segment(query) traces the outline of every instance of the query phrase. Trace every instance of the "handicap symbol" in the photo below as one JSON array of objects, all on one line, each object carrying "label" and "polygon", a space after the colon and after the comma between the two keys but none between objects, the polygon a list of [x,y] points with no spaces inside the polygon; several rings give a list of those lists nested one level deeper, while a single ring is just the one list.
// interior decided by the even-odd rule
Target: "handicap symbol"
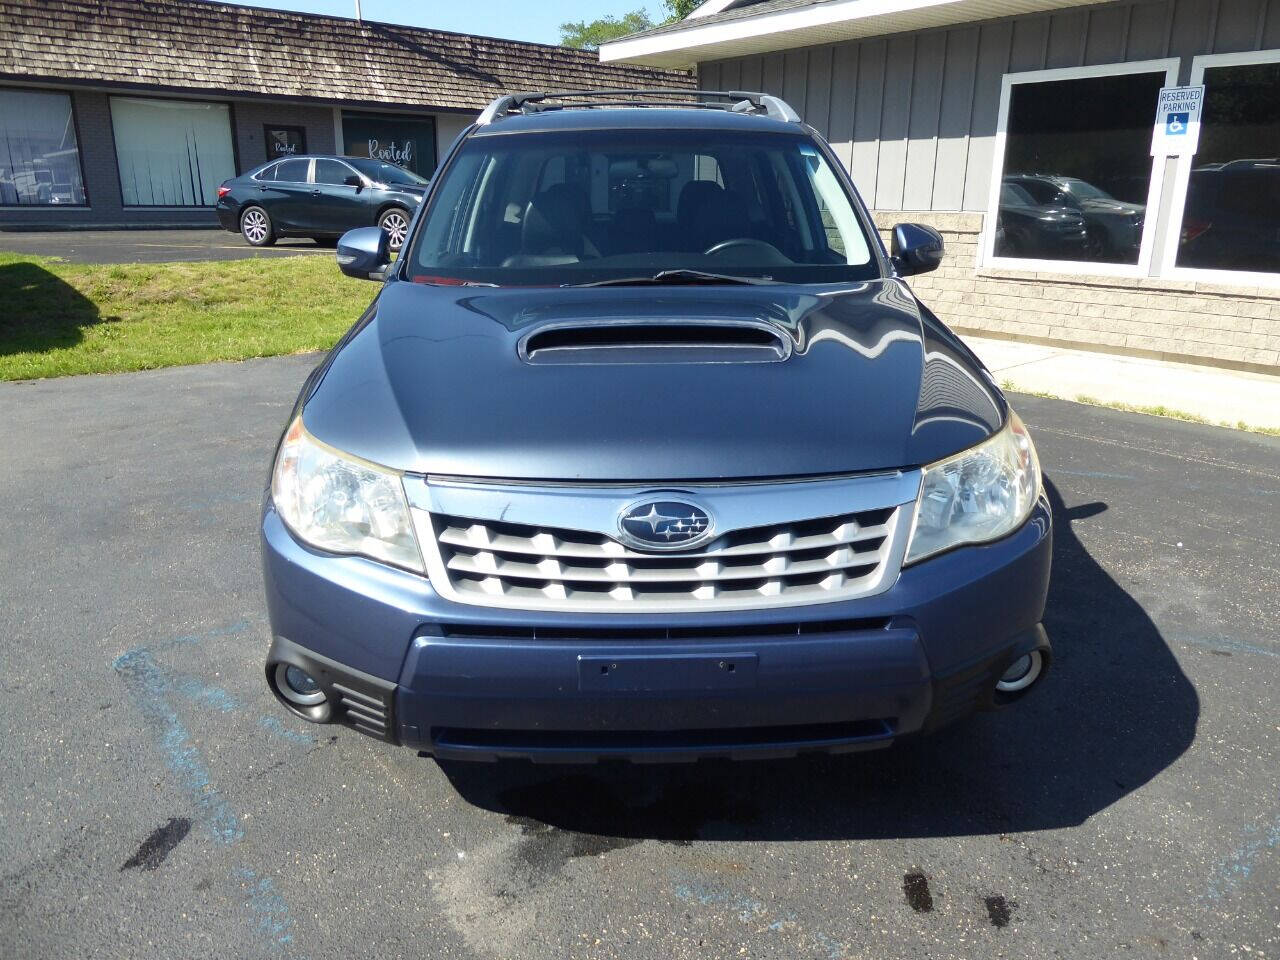
[{"label": "handicap symbol", "polygon": [[1189,113],[1183,112],[1181,113],[1171,113],[1167,114],[1166,128],[1166,135],[1173,136],[1186,134],[1189,120]]}]

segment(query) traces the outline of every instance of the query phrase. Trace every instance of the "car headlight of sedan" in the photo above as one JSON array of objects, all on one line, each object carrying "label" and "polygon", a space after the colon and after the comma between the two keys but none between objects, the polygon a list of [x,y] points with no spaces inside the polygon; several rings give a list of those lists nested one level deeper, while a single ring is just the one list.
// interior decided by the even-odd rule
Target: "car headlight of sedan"
[{"label": "car headlight of sedan", "polygon": [[425,569],[414,531],[400,473],[351,457],[314,439],[305,429],[300,415],[290,426],[278,451],[272,477],[272,498],[280,517],[300,540],[319,549],[335,553],[361,555],[421,573]]},{"label": "car headlight of sedan", "polygon": [[993,541],[1017,529],[1031,513],[1041,490],[1040,468],[1033,443],[1021,419],[1010,410],[1007,424],[991,438],[964,452],[925,467],[905,563],[918,561],[956,546]]}]

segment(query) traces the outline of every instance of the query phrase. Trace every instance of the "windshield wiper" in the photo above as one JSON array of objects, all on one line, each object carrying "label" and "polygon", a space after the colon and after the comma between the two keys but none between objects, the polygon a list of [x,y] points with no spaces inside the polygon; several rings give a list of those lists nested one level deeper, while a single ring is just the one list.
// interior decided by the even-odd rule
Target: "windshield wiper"
[{"label": "windshield wiper", "polygon": [[653,275],[610,279],[589,282],[562,284],[562,287],[591,287],[645,285],[705,284],[756,285],[774,284],[778,282],[770,278],[747,277],[719,274],[689,269],[671,269],[661,271]]}]

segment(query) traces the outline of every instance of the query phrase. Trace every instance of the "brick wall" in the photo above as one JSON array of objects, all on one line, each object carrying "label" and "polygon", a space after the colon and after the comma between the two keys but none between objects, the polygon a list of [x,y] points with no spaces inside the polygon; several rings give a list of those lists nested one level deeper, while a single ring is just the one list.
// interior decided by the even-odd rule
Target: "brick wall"
[{"label": "brick wall", "polygon": [[947,255],[938,271],[910,279],[913,290],[939,317],[959,332],[1167,359],[1189,361],[1280,375],[1280,288],[1261,288],[1150,278],[1079,277],[976,268],[983,214],[906,211],[876,211],[874,217],[887,245],[892,224],[905,221],[928,223],[944,235]]},{"label": "brick wall", "polygon": [[233,120],[239,172],[248,171],[267,160],[264,138],[264,124],[279,124],[305,127],[307,153],[336,153],[334,114],[332,107],[300,105],[282,102],[237,101],[233,105]]}]

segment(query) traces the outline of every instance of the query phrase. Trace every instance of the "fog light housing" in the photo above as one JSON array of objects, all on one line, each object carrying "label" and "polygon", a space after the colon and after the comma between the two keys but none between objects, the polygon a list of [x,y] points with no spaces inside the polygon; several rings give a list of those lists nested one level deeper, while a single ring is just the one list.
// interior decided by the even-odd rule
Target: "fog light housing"
[{"label": "fog light housing", "polygon": [[311,706],[324,702],[327,697],[319,682],[302,668],[284,662],[277,664],[275,672],[276,687],[282,696],[289,701],[300,706]]},{"label": "fog light housing", "polygon": [[1017,693],[1026,690],[1038,679],[1043,669],[1043,656],[1039,650],[1033,650],[1015,659],[1005,670],[996,685],[996,692],[1004,694]]}]

